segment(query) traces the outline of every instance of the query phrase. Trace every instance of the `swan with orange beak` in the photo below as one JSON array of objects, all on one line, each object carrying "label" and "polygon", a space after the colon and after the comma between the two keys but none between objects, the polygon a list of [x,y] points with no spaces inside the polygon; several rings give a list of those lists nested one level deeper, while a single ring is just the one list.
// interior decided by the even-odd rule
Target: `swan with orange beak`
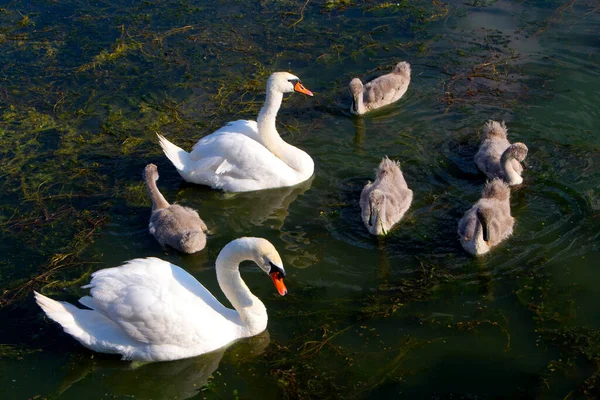
[{"label": "swan with orange beak", "polygon": [[161,135],[157,137],[166,156],[173,164],[184,180],[193,183],[211,186],[213,188],[233,192],[243,192],[294,186],[309,179],[314,174],[314,162],[307,153],[283,140],[277,131],[276,118],[285,94],[297,92],[312,97],[313,93],[305,87],[297,76],[287,72],[274,72],[267,81],[265,102],[256,120],[240,120],[229,123],[210,135],[205,135],[196,143],[191,151],[187,152],[174,144]]}]

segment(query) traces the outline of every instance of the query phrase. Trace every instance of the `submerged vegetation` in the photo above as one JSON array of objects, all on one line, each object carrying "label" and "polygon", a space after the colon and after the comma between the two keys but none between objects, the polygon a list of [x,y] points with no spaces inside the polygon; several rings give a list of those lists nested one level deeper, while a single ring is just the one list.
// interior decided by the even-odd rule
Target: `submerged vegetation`
[{"label": "submerged vegetation", "polygon": [[[508,245],[496,252],[497,264],[463,257],[454,241],[455,221],[468,202],[456,177],[477,176],[469,165],[478,135],[460,121],[450,127],[456,141],[448,144],[445,127],[431,135],[417,123],[399,128],[392,141],[376,144],[391,153],[402,147],[409,182],[427,181],[402,226],[381,242],[351,231],[357,220],[354,199],[369,176],[356,177],[357,159],[341,159],[345,131],[318,142],[315,132],[348,119],[347,83],[354,75],[369,79],[386,71],[397,61],[410,59],[414,69],[412,109],[437,107],[431,120],[455,121],[512,115],[524,102],[551,99],[551,85],[560,78],[565,63],[540,63],[543,36],[551,30],[596,21],[588,30],[597,28],[598,4],[591,1],[518,2],[512,16],[518,22],[503,30],[477,26],[481,10],[508,6],[499,1],[444,2],[436,0],[385,2],[356,0],[229,2],[151,1],[90,3],[84,0],[9,3],[0,8],[0,43],[3,47],[0,86],[0,247],[4,256],[0,261],[0,357],[16,364],[45,350],[43,335],[56,336],[59,331],[42,320],[28,295],[34,290],[75,298],[93,270],[108,266],[109,249],[95,247],[119,219],[136,214],[146,225],[150,202],[139,174],[150,159],[163,159],[154,133],[165,134],[187,149],[200,137],[236,118],[255,118],[262,104],[266,79],[274,70],[291,70],[317,95],[311,101],[293,95],[285,99],[286,110],[278,119],[280,131],[314,147],[319,171],[337,163],[343,171],[331,182],[317,174],[312,190],[322,196],[304,206],[306,214],[280,232],[291,199],[277,208],[274,238],[285,244],[291,271],[334,264],[354,256],[335,251],[336,241],[374,255],[376,285],[340,289],[326,280],[292,281],[295,287],[283,303],[269,302],[271,344],[248,365],[241,360],[226,361],[224,368],[239,368],[225,377],[218,370],[191,391],[201,397],[256,397],[252,381],[258,379],[277,398],[329,398],[339,393],[355,398],[407,395],[414,398],[597,398],[600,373],[600,330],[578,319],[577,284],[558,285],[548,266],[563,263],[571,250],[578,258],[597,251],[597,148],[574,147],[533,131],[533,168],[527,172],[539,185],[515,192],[517,221],[529,195],[549,211],[548,219],[537,216],[517,227],[515,251]],[[533,384],[516,384],[499,396],[480,387],[481,397],[459,385],[453,394],[440,364],[451,370],[464,360],[447,348],[470,348],[497,362],[483,372],[493,375],[506,364],[533,353],[531,364],[524,363]],[[357,124],[351,155],[369,153],[369,140],[387,127],[379,114]],[[584,197],[556,179],[564,173],[569,184],[585,186]],[[193,192],[189,199],[209,192],[183,185],[174,190]],[[220,235],[256,234],[244,225]],[[422,377],[442,380],[441,388],[427,389]],[[564,171],[570,166],[582,172],[573,183]],[[206,366],[189,364],[180,368],[197,372]],[[316,240],[297,226],[314,228]],[[578,250],[573,236],[589,241]],[[75,360],[70,368],[77,369],[90,361]],[[208,257],[214,259],[219,248],[209,246]],[[422,143],[445,152],[440,158]],[[531,254],[515,254],[527,246],[534,248]],[[553,164],[557,153],[567,166]],[[425,225],[415,223],[437,212]],[[529,15],[526,7],[534,7],[539,15]],[[320,213],[312,221],[306,209]],[[590,53],[588,62],[592,65],[599,59]],[[459,305],[451,304],[457,297],[467,299]],[[322,244],[324,233],[335,238]],[[519,136],[527,129],[516,126]]]}]

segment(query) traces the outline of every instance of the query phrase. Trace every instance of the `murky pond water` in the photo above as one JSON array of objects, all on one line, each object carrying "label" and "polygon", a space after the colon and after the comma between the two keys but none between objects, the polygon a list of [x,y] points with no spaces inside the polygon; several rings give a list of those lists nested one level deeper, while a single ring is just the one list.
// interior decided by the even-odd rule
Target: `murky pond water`
[{"label": "murky pond water", "polygon": [[[446,399],[522,398],[599,398],[600,355],[599,270],[600,104],[600,8],[595,1],[425,1],[393,3],[346,1],[189,1],[101,2],[38,0],[0,4],[0,99],[1,181],[0,224],[0,398],[129,398],[152,399],[217,398],[373,398],[390,397]],[[213,263],[223,245],[242,235],[268,238],[283,256],[290,295],[281,298],[259,270],[245,265],[242,273],[251,290],[263,300],[269,312],[268,332],[211,354],[175,362],[138,365],[85,350],[42,314],[30,295],[34,289],[61,300],[77,301],[91,272],[138,257],[157,256],[182,266],[225,302],[216,282]],[[284,139],[308,152],[317,164],[314,178],[297,187],[234,195],[184,183],[160,150],[155,131],[185,148],[231,119],[254,119],[263,102],[266,79],[272,71],[290,69],[316,97],[289,96],[278,115],[278,128]],[[456,232],[458,218],[479,198],[485,179],[473,162],[485,120],[506,120],[510,139],[529,145],[524,184],[512,191],[511,204],[516,223],[514,235],[488,255],[474,259],[462,250]],[[146,230],[151,208],[140,175],[148,161],[159,165],[159,186],[167,199],[196,208],[214,233],[205,250],[191,257],[160,248]],[[358,199],[362,188],[384,155],[399,160],[415,199],[403,222],[384,239],[371,238],[360,221]],[[350,115],[347,84],[354,75],[367,80],[387,71],[400,59],[412,63],[412,84],[402,101],[359,119]]]}]

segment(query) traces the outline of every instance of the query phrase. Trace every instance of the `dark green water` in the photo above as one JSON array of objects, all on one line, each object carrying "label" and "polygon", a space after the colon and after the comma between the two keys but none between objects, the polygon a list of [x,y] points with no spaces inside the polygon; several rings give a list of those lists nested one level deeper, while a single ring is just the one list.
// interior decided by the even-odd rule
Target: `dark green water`
[{"label": "dark green water", "polygon": [[[120,399],[257,398],[591,399],[600,397],[597,381],[600,376],[599,249],[600,125],[600,4],[596,1],[346,2],[282,1],[190,2],[184,1],[38,1],[0,3],[0,185],[2,192],[0,207],[0,398]],[[288,275],[288,296],[281,298],[260,271],[247,265],[242,274],[252,291],[264,301],[270,317],[267,333],[200,358],[138,366],[86,350],[44,317],[30,295],[33,288],[60,300],[76,301],[91,272],[138,257],[157,256],[186,268],[223,302],[214,271],[214,260],[224,244],[240,236],[267,237],[281,253]],[[161,152],[154,133],[161,132],[185,149],[229,120],[255,117],[262,104],[266,79],[272,71],[290,69],[316,97],[289,96],[280,112],[278,129],[286,140],[310,153],[316,164],[315,178],[299,187],[235,196],[184,183]],[[486,119],[506,120],[510,139],[529,145],[524,184],[511,193],[512,215],[516,218],[515,235],[485,257],[473,258],[461,249],[456,232],[458,218],[479,198],[484,179],[472,161]],[[190,256],[162,250],[147,232],[150,207],[140,175],[148,161],[159,165],[159,186],[167,199],[197,208],[213,233],[204,252]],[[385,240],[370,237],[359,219],[358,197],[384,154],[399,160],[415,199],[403,222]],[[404,99],[363,119],[350,117],[347,84],[354,75],[367,79],[387,71],[400,59],[412,63],[412,83]]]}]

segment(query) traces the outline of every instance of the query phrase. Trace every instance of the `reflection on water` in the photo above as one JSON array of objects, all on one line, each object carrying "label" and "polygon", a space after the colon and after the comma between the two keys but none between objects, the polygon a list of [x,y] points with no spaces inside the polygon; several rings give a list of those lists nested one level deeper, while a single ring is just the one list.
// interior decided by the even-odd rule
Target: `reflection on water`
[{"label": "reflection on water", "polygon": [[211,232],[216,233],[222,230],[231,231],[239,234],[246,232],[253,226],[260,226],[277,230],[282,227],[287,216],[290,204],[295,201],[297,197],[305,193],[311,186],[314,179],[314,175],[309,179],[297,185],[290,187],[251,192],[237,193],[227,193],[214,191],[209,199],[198,202],[198,187],[187,186],[177,194],[178,200],[184,199],[189,204],[198,204],[198,209],[202,209],[204,213],[211,216],[216,226]]},{"label": "reflection on water", "polygon": [[58,393],[65,398],[76,398],[82,394],[74,385],[85,385],[85,381],[102,380],[104,386],[111,394],[131,396],[137,399],[187,399],[196,396],[209,381],[221,363],[225,353],[232,354],[227,362],[251,362],[253,358],[261,355],[269,345],[270,339],[268,330],[251,338],[243,339],[219,350],[196,357],[175,361],[168,362],[146,363],[126,362],[114,360],[86,358],[69,367],[72,368],[64,378]]}]

